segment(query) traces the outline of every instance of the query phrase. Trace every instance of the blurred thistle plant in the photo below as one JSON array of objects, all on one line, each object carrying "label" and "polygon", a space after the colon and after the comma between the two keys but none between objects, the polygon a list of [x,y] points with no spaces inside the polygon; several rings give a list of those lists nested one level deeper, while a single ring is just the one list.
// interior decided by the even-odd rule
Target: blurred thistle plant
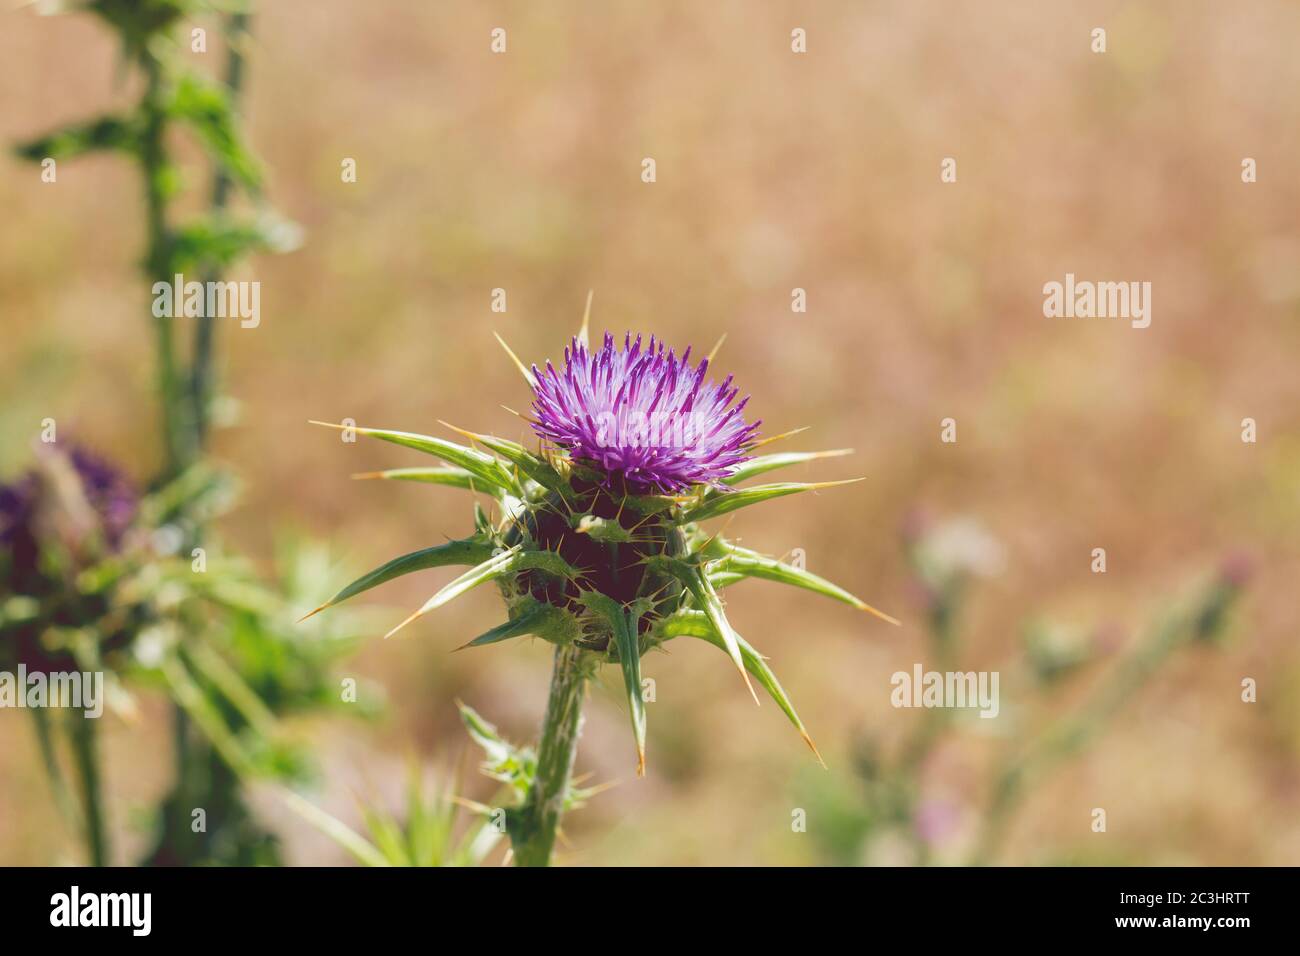
[{"label": "blurred thistle plant", "polygon": [[517,865],[548,865],[560,819],[577,797],[571,785],[585,686],[603,662],[621,668],[635,746],[637,774],[644,775],[646,723],[640,660],[646,652],[675,638],[691,636],[726,652],[757,702],[751,676],[770,694],[816,755],[816,748],[767,661],[730,625],[718,590],[753,576],[808,589],[897,623],[848,592],[812,573],[736,545],[702,528],[701,522],[786,495],[844,484],[784,482],[737,487],[758,475],[797,463],[846,454],[848,450],[753,455],[767,440],[757,439],[758,421],[747,425],[730,376],[718,384],[706,379],[712,356],[692,365],[689,347],[680,358],[659,341],[625,336],[621,349],[608,332],[597,351],[588,346],[590,299],[581,330],[565,351],[564,370],[527,368],[505,347],[533,392],[531,427],[541,441],[537,453],[516,442],[444,425],[487,451],[434,437],[375,428],[355,428],[355,432],[442,458],[447,466],[383,471],[357,477],[430,482],[488,494],[500,512],[492,519],[476,503],[473,535],[397,557],[342,589],[314,613],[410,572],[446,565],[470,565],[388,635],[480,584],[496,582],[506,604],[507,620],[463,645],[475,648],[530,634],[556,645],[549,698],[537,750],[516,750],[466,718],[471,730],[488,751],[488,773],[508,782],[518,799],[505,818]]},{"label": "blurred thistle plant", "polygon": [[[1080,753],[1103,733],[1109,723],[1172,655],[1192,645],[1219,642],[1226,632],[1229,612],[1249,578],[1249,561],[1234,555],[1211,577],[1166,610],[1126,653],[1120,655],[1090,698],[1040,731],[1004,742],[989,782],[969,863],[994,863],[1015,808],[1050,769]],[[874,737],[863,735],[856,742],[852,761],[862,789],[851,794],[826,786],[815,788],[816,812],[832,821],[824,848],[842,862],[872,861],[895,846],[890,840],[901,835],[908,862],[927,865],[957,827],[964,800],[947,800],[931,792],[925,779],[929,760],[963,714],[958,708],[938,707],[924,710],[896,753],[889,755]],[[914,572],[916,590],[927,613],[930,652],[941,671],[957,669],[961,643],[961,618],[973,579],[996,576],[1005,564],[1002,545],[974,519],[965,517],[936,522],[915,511],[903,523],[903,546]],[[1042,616],[1024,624],[1022,660],[1026,681],[1044,697],[1057,691],[1063,683],[1119,650],[1114,628],[1090,630],[1065,626]]]},{"label": "blurred thistle plant", "polygon": [[[112,650],[119,640],[136,654],[130,673],[165,689],[174,700],[174,789],[161,808],[158,839],[149,863],[275,862],[273,840],[253,825],[238,788],[240,778],[255,771],[288,772],[303,760],[268,744],[276,715],[329,699],[322,681],[327,664],[345,650],[347,641],[309,641],[285,626],[285,601],[261,584],[244,562],[204,541],[212,489],[227,484],[203,460],[215,406],[214,316],[196,317],[188,359],[178,344],[172,316],[153,314],[156,385],[163,461],[138,520],[139,541],[166,542],[159,554],[142,545],[123,555],[101,555],[73,583],[105,579],[115,586],[101,607],[58,591],[33,596],[22,580],[7,581],[8,607],[34,606],[25,642],[53,640],[63,605],[77,607],[81,627],[114,632],[111,641],[101,632],[94,646]],[[283,251],[297,244],[297,229],[276,216],[263,200],[261,167],[245,144],[234,106],[243,81],[250,3],[239,0],[91,0],[53,4],[53,12],[86,12],[110,27],[120,43],[122,73],[133,69],[141,79],[139,98],[128,109],[66,126],[17,147],[18,155],[43,165],[96,152],[112,152],[132,159],[141,174],[146,240],[143,271],[151,286],[195,272],[207,286],[244,254],[257,251]],[[191,67],[178,33],[206,14],[222,16],[228,49],[224,83]],[[209,165],[210,193],[206,211],[180,222],[173,209],[186,181],[175,154],[176,133],[186,134],[200,146]],[[87,786],[98,787],[93,723],[83,722],[77,748]],[[212,569],[199,575],[176,556],[203,544]],[[101,828],[97,793],[85,800],[90,829]],[[189,812],[198,805],[208,809],[206,831],[193,829]],[[92,860],[107,861],[106,836],[90,838]],[[142,621],[123,614],[138,602],[147,609]],[[238,191],[247,198],[249,210],[232,210]],[[52,555],[55,538],[45,537],[41,548]]]},{"label": "blurred thistle plant", "polygon": [[[329,664],[354,647],[357,631],[340,632],[351,623],[343,618],[307,637],[294,627],[292,609],[309,595],[295,565],[311,563],[312,585],[328,570],[304,547],[286,551],[280,585],[287,597],[259,581],[248,566],[209,543],[206,557],[212,568],[195,574],[190,556],[177,550],[184,533],[178,522],[207,519],[229,498],[229,482],[199,465],[154,493],[139,495],[115,465],[77,445],[43,446],[32,469],[0,490],[0,671],[21,668],[28,674],[103,673],[107,708],[129,723],[138,719],[132,689],[162,688],[186,711],[221,754],[225,764],[207,768],[202,784],[183,776],[163,810],[153,862],[274,862],[272,837],[256,829],[235,791],[236,775],[299,779],[309,770],[307,756],[280,727],[280,718],[336,699]],[[97,718],[65,707],[31,706],[43,761],[60,810],[85,836],[89,859],[97,865],[111,861],[99,767]],[[76,797],[65,780],[58,755],[60,731],[66,732],[77,780]],[[191,811],[199,805],[209,812],[208,826],[198,833],[191,827]]]},{"label": "blurred thistle plant", "polygon": [[[297,245],[298,229],[277,217],[262,200],[262,175],[259,164],[243,141],[234,106],[243,78],[242,47],[247,41],[249,3],[211,0],[90,0],[56,5],[56,12],[83,11],[96,16],[119,36],[123,67],[134,67],[144,79],[139,99],[130,110],[68,125],[17,147],[18,155],[34,162],[59,161],[95,152],[115,152],[131,158],[140,170],[146,209],[147,247],[142,267],[150,282],[171,283],[177,274],[200,272],[210,281],[239,258],[253,251],[284,251]],[[212,415],[213,316],[197,318],[190,366],[187,372],[177,354],[172,317],[153,316],[165,478],[174,477],[200,454]],[[188,66],[175,34],[181,23],[211,13],[227,13],[229,56],[224,86]],[[181,224],[173,221],[172,207],[185,181],[174,157],[173,131],[187,132],[201,146],[211,165],[210,210]],[[254,202],[254,213],[235,216],[228,207],[236,186]]]}]

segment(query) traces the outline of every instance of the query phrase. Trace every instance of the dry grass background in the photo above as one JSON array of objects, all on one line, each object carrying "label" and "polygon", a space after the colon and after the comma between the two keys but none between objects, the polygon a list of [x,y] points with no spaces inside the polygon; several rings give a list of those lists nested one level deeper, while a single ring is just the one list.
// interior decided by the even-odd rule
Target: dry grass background
[{"label": "dry grass background", "polygon": [[[1300,863],[1300,662],[1296,650],[1295,582],[1300,571],[1300,178],[1300,8],[1290,2],[1036,3],[446,3],[267,0],[258,6],[245,113],[277,206],[307,230],[300,252],[256,259],[238,276],[262,281],[262,327],[221,329],[225,384],[243,419],[217,437],[216,453],[245,479],[247,494],[223,534],[262,555],[280,524],[310,529],[366,566],[468,528],[464,497],[447,489],[350,484],[349,472],[412,461],[382,444],[342,445],[308,417],[436,432],[438,419],[518,437],[525,388],[491,338],[497,328],[526,359],[557,358],[593,287],[595,325],[704,346],[729,333],[722,357],[772,431],[811,425],[800,445],[858,449],[816,471],[828,477],[867,476],[862,484],[739,514],[730,527],[747,545],[777,553],[801,546],[810,565],[908,621],[901,630],[774,585],[742,584],[730,600],[736,626],[769,654],[831,765],[829,785],[848,788],[847,749],[860,728],[897,740],[920,713],[888,706],[888,675],[925,658],[920,613],[910,605],[896,529],[911,505],[978,516],[1008,547],[1007,570],[973,599],[968,664],[995,669],[1017,648],[1020,621],[1039,610],[1082,623],[1117,622],[1129,638],[1179,589],[1240,544],[1256,554],[1259,571],[1227,650],[1187,654],[1168,666],[1087,756],[1058,772],[1022,807],[1003,858],[1027,863],[1093,854],[1151,863]],[[0,478],[19,470],[46,415],[147,476],[156,461],[138,185],[127,163],[107,157],[61,163],[57,188],[11,158],[0,159]],[[647,659],[659,696],[650,710],[649,779],[636,782],[613,674],[593,696],[578,769],[626,782],[568,821],[568,863],[818,863],[816,841],[790,831],[790,810],[824,780],[773,705],[755,710],[724,659],[701,645]],[[370,643],[354,666],[389,689],[387,721],[311,726],[331,779],[323,801],[350,816],[349,786],[395,787],[407,752],[445,760],[463,747],[452,698],[461,697],[524,739],[542,711],[549,655],[543,645],[447,654],[499,615],[488,591],[468,596],[398,641]],[[107,34],[87,17],[38,18],[23,10],[0,19],[0,140],[11,142],[128,99]],[[0,712],[0,862],[45,862],[66,855],[24,716]],[[1043,319],[1041,286],[1066,274],[1154,283],[1153,325]],[[108,778],[120,828],[163,788],[165,726],[147,718],[135,729],[111,724]],[[977,807],[988,742],[970,739],[944,753],[934,785]],[[395,619],[448,576],[437,571],[386,586]],[[337,861],[340,853],[285,820],[294,861]],[[489,29],[509,29],[508,55],[489,54]],[[1091,807],[1108,807],[1110,833],[1088,832]],[[1089,550],[1107,547],[1110,573],[1089,574]],[[958,158],[959,183],[939,184],[941,157]],[[1260,703],[1239,703],[1241,677],[1259,680]],[[1089,30],[1108,28],[1109,53],[1089,52]],[[958,419],[959,443],[938,442],[942,417]],[[1243,416],[1259,420],[1259,444],[1238,440]],[[808,55],[789,53],[792,27],[808,30]],[[489,312],[491,288],[508,289],[508,314]],[[1259,183],[1240,182],[1241,157],[1258,159]],[[357,158],[359,182],[339,183],[343,156]],[[641,157],[657,159],[658,183],[639,181]],[[794,286],[808,289],[808,314],[789,311]],[[1019,702],[1025,688],[1003,681],[1004,707]]]}]

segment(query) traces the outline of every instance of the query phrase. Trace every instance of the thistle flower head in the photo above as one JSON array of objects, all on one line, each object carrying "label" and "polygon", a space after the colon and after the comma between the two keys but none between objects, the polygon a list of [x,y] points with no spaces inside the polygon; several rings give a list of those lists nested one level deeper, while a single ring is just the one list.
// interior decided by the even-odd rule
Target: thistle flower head
[{"label": "thistle flower head", "polygon": [[[7,628],[0,627],[0,662],[20,662],[36,673],[72,667],[73,657],[66,649],[50,649],[41,640],[48,625],[80,626],[100,618],[108,609],[108,600],[103,593],[83,592],[77,583],[79,574],[123,549],[138,508],[138,498],[130,482],[111,462],[75,445],[70,450],[43,448],[33,468],[12,483],[0,486],[0,605],[13,597],[36,603],[41,610]],[[101,639],[100,651],[121,647],[128,635],[125,628]]]},{"label": "thistle flower head", "polygon": [[52,511],[58,516],[67,513],[78,519],[73,523],[82,534],[97,532],[110,550],[116,550],[133,519],[138,505],[138,496],[128,479],[109,461],[75,444],[67,453],[50,451],[42,455],[35,466],[11,484],[0,486],[0,542],[18,548],[16,542],[29,540],[34,548],[39,545],[41,513]]},{"label": "thistle flower head", "polygon": [[651,492],[678,493],[698,484],[717,485],[750,456],[746,453],[761,422],[747,424],[742,416],[749,396],[734,404],[739,391],[730,375],[719,384],[707,379],[708,358],[692,366],[690,346],[680,358],[652,335],[644,351],[642,337],[626,334],[620,349],[611,333],[606,332],[601,349],[592,352],[575,337],[565,351],[562,373],[548,361],[544,372],[533,366],[535,430],[540,437],[567,451],[571,457],[601,471],[611,483],[637,493]]},{"label": "thistle flower head", "polygon": [[436,566],[469,565],[470,569],[442,588],[389,633],[394,633],[473,587],[495,581],[504,599],[508,619],[463,646],[480,647],[527,635],[540,637],[590,663],[617,663],[623,674],[640,771],[644,769],[646,712],[639,659],[651,649],[682,636],[706,641],[726,653],[758,700],[751,677],[768,693],[816,753],[816,748],[766,660],[733,629],[718,591],[740,580],[756,577],[807,589],[896,624],[894,620],[817,574],[737,545],[702,527],[703,522],[785,496],[829,487],[846,482],[749,482],[766,472],[848,453],[847,449],[753,455],[759,422],[747,423],[730,376],[718,384],[708,380],[709,359],[692,365],[690,348],[679,357],[656,338],[625,337],[620,348],[608,332],[599,350],[589,350],[584,326],[565,351],[563,369],[527,367],[501,342],[534,391],[532,426],[544,446],[537,454],[514,441],[452,427],[486,452],[430,435],[348,425],[350,431],[431,454],[447,464],[436,468],[402,468],[356,476],[449,485],[492,496],[500,510],[496,519],[475,507],[475,534],[397,557],[343,588],[312,615],[403,574]]}]

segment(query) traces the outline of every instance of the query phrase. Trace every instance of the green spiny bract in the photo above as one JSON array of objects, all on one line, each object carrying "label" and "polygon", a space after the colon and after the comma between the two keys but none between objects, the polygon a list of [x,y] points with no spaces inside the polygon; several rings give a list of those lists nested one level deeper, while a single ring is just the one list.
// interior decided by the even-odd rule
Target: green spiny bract
[{"label": "green spiny bract", "polygon": [[[638,757],[638,773],[644,773],[645,719],[639,660],[647,651],[677,637],[694,637],[715,645],[730,657],[754,695],[751,677],[769,693],[816,754],[816,748],[767,661],[729,623],[718,591],[748,577],[764,578],[817,592],[897,624],[839,586],[803,569],[738,546],[700,526],[706,520],[777,497],[844,483],[775,483],[738,486],[768,471],[820,458],[848,454],[847,450],[774,454],[747,457],[728,469],[724,481],[695,484],[672,495],[638,485],[546,441],[536,453],[513,441],[449,427],[478,447],[406,432],[349,426],[347,430],[431,454],[447,464],[439,467],[394,469],[355,476],[448,485],[486,494],[495,502],[492,518],[475,503],[475,532],[467,537],[400,556],[346,586],[313,614],[403,574],[438,566],[470,566],[468,570],[441,589],[388,635],[480,584],[495,582],[505,601],[508,619],[462,646],[477,647],[527,635],[579,650],[584,667],[617,662],[623,675]],[[536,391],[542,373],[520,369]],[[749,441],[742,448],[747,453],[761,443]]]}]

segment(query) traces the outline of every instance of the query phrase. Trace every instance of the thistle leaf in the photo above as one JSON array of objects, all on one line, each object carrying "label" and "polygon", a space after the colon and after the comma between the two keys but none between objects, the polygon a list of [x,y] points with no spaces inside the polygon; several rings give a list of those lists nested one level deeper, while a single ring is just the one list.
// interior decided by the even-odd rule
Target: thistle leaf
[{"label": "thistle leaf", "polygon": [[112,116],[106,116],[99,119],[73,124],[43,137],[18,146],[15,152],[22,158],[38,162],[48,157],[60,160],[96,150],[116,150],[131,152],[139,148],[139,131],[131,119]]},{"label": "thistle leaf", "polygon": [[[737,636],[741,654],[746,668],[765,689],[794,726],[824,768],[825,763],[797,713],[784,689],[764,658],[749,644]],[[729,653],[726,643],[705,613],[693,610],[684,610],[673,613],[658,624],[660,636],[665,640],[680,636],[687,636],[701,639]]]},{"label": "thistle leaf", "polygon": [[676,577],[690,593],[695,604],[708,618],[740,673],[756,703],[758,699],[744,665],[740,648],[741,639],[728,622],[723,609],[723,605],[707,576],[698,564],[664,556],[658,555],[646,559],[646,563]]},{"label": "thistle leaf", "polygon": [[474,536],[469,538],[454,540],[441,545],[423,549],[395,558],[357,579],[342,589],[327,601],[299,620],[305,620],[323,610],[397,577],[420,570],[451,565],[475,565],[490,557],[494,549],[492,542],[484,536]]},{"label": "thistle leaf", "polygon": [[514,748],[500,736],[495,726],[483,718],[472,708],[457,699],[456,704],[471,739],[483,749],[488,760],[493,763],[501,763],[510,757]]},{"label": "thistle leaf", "polygon": [[625,505],[640,514],[645,515],[651,515],[665,512],[677,505],[690,500],[666,495],[629,495],[622,499]]},{"label": "thistle leaf", "polygon": [[191,74],[182,77],[175,87],[168,110],[171,116],[191,127],[209,154],[225,171],[255,194],[261,187],[261,175],[257,163],[241,139],[227,92],[224,88],[198,78]]},{"label": "thistle leaf", "polygon": [[584,592],[580,599],[585,606],[605,619],[610,626],[624,679],[637,752],[637,777],[645,776],[645,743],[647,715],[641,692],[640,650],[638,636],[638,624],[642,611],[636,607],[626,607],[608,596],[594,591]]},{"label": "thistle leaf", "polygon": [[[510,492],[520,491],[517,483],[500,461],[490,455],[435,437],[399,431],[351,426],[356,433],[431,454],[467,471],[490,486]],[[348,427],[332,423],[313,421],[309,423],[343,430]]]},{"label": "thistle leaf", "polygon": [[520,544],[494,555],[455,579],[436,593],[420,608],[386,634],[385,639],[418,618],[444,605],[464,593],[484,583],[510,576],[522,570],[536,570],[573,579],[579,578],[579,572],[556,553],[545,550],[523,551]]},{"label": "thistle leaf", "polygon": [[458,700],[457,706],[471,738],[484,750],[486,758],[483,769],[488,776],[510,786],[515,793],[522,797],[528,793],[536,773],[536,754],[529,747],[518,747],[501,737],[494,725],[486,721],[474,710]]},{"label": "thistle leaf", "polygon": [[588,535],[594,540],[604,543],[627,543],[634,541],[634,534],[630,529],[624,528],[618,520],[610,518],[603,518],[590,514],[572,515],[569,523],[577,533]]},{"label": "thistle leaf", "polygon": [[839,481],[807,483],[801,482],[786,482],[765,484],[748,488],[709,493],[697,504],[686,509],[682,520],[686,522],[699,521],[718,516],[758,503],[792,494],[853,483],[864,479],[859,478]]},{"label": "thistle leaf", "polygon": [[472,440],[476,441],[516,466],[529,478],[551,491],[561,492],[567,489],[567,484],[559,473],[549,463],[526,449],[522,444],[506,439],[467,431],[440,420],[440,424]]},{"label": "thistle leaf", "polygon": [[558,609],[538,602],[514,618],[480,635],[456,650],[488,645],[519,636],[536,633],[550,623],[554,616],[562,612]]},{"label": "thistle leaf", "polygon": [[746,577],[761,578],[809,590],[848,604],[897,626],[901,623],[893,617],[878,610],[837,585],[813,573],[727,542],[718,541],[719,546],[728,554],[710,566],[709,577],[716,589]]},{"label": "thistle leaf", "polygon": [[378,848],[338,819],[287,788],[277,787],[276,791],[287,806],[309,823],[344,847],[362,864],[374,867],[386,867],[392,864]]},{"label": "thistle leaf", "polygon": [[728,484],[736,484],[770,471],[818,459],[844,456],[852,453],[852,449],[846,448],[815,452],[799,452],[779,453],[755,457],[737,466],[726,480]]},{"label": "thistle leaf", "polygon": [[352,477],[357,480],[377,479],[407,481],[447,485],[473,491],[480,490],[473,475],[465,469],[454,467],[410,467],[354,474]]}]

